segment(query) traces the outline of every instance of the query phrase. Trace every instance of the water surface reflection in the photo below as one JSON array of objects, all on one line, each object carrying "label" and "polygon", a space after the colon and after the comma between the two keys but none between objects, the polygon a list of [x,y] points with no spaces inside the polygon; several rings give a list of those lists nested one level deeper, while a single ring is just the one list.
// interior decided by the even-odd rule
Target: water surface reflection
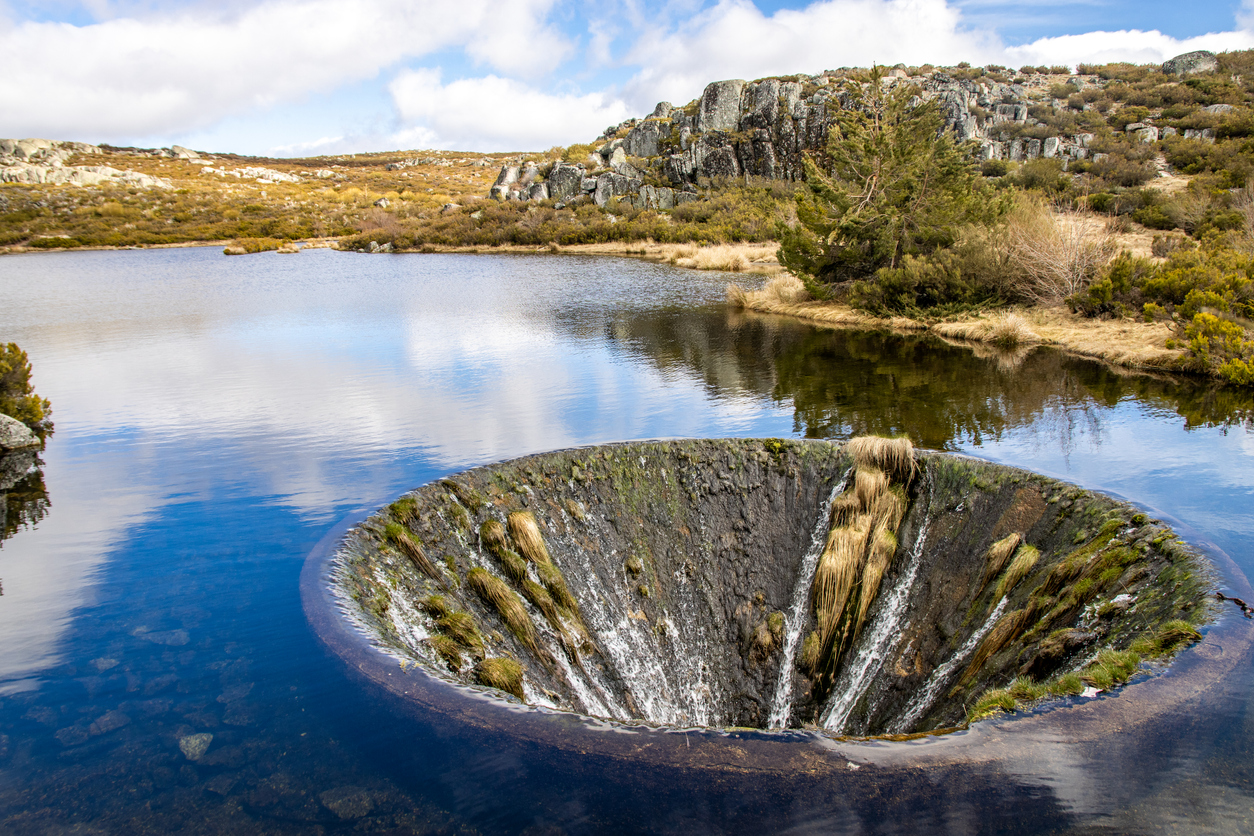
[{"label": "water surface reflection", "polygon": [[640,437],[755,435],[843,436],[866,432],[906,432],[926,447],[968,451],[1130,497],[1204,534],[1249,572],[1254,570],[1254,456],[1248,396],[1199,384],[1125,375],[1045,350],[1014,358],[985,357],[926,338],[823,330],[779,319],[730,315],[720,302],[724,277],[625,260],[570,257],[363,256],[323,252],[227,259],[212,249],[6,257],[0,261],[0,339],[22,343],[34,362],[37,389],[54,402],[58,430],[43,455],[42,481],[13,485],[28,509],[0,548],[0,822],[5,832],[443,832],[823,830],[995,831],[1107,827],[1121,833],[1186,826],[1222,831],[1251,793],[1249,711],[1254,681],[1234,681],[1227,696],[1180,714],[1158,740],[1112,740],[1016,775],[984,766],[953,782],[881,782],[865,767],[866,794],[850,798],[806,776],[677,775],[542,750],[416,716],[361,685],[313,642],[300,609],[296,585],[302,559],[333,523],[460,467],[554,447]]}]

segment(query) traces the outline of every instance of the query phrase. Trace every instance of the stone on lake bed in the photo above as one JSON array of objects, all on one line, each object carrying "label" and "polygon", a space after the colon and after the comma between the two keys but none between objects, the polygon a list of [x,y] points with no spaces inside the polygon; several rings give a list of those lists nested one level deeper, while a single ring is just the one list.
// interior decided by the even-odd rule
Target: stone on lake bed
[{"label": "stone on lake bed", "polygon": [[178,743],[179,749],[189,761],[199,761],[206,753],[214,737],[213,733],[197,733],[179,738]]},{"label": "stone on lake bed", "polygon": [[152,632],[146,632],[139,634],[139,637],[154,643],[166,646],[180,647],[188,644],[190,640],[189,633],[185,630],[179,629],[179,630]]},{"label": "stone on lake bed", "polygon": [[91,734],[96,735],[105,734],[123,727],[127,725],[131,722],[131,718],[120,710],[112,710],[99,717],[91,724],[90,729]]},{"label": "stone on lake bed", "polygon": [[319,796],[321,803],[343,820],[358,818],[369,814],[375,807],[372,793],[364,788],[355,786],[343,786],[322,792]]}]

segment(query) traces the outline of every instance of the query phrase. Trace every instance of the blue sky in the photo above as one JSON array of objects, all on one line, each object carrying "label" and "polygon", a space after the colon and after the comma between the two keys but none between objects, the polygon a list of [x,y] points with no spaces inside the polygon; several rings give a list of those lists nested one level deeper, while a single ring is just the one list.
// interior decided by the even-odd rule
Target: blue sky
[{"label": "blue sky", "polygon": [[428,148],[480,151],[536,150],[593,139],[605,126],[649,112],[656,101],[688,102],[712,79],[758,77],[877,63],[1072,64],[1083,61],[1157,62],[1192,49],[1254,48],[1254,0],[1195,3],[1082,0],[1078,2],[1001,2],[997,0],[602,0],[596,4],[569,0],[99,0],[0,0],[0,137],[28,136],[150,146],[180,144],[203,150],[281,156]]}]

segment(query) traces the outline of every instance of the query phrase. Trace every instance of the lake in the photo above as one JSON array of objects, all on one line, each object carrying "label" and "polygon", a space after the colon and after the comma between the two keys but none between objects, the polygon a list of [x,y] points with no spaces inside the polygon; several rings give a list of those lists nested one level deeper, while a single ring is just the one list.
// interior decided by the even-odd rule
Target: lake
[{"label": "lake", "polygon": [[[951,832],[1251,832],[1254,806],[1254,668],[1167,720],[1153,739],[1114,736],[1024,768],[985,765],[962,774],[866,782],[866,793],[850,798],[807,776],[670,770],[552,750],[427,716],[362,682],[314,638],[301,609],[299,580],[304,559],[326,534],[412,488],[463,468],[559,447],[641,438],[753,436],[843,438],[862,433],[908,433],[916,444],[1021,466],[1136,502],[1254,577],[1254,396],[1202,382],[1125,373],[1046,349],[1008,354],[948,345],[932,337],[832,330],[729,310],[721,300],[728,276],[604,256],[367,255],[319,251],[226,258],[215,248],[14,255],[0,259],[0,341],[17,341],[31,357],[37,391],[52,401],[56,426],[38,469],[10,491],[0,573],[0,831],[17,834],[229,833]],[[179,741],[212,734],[203,755],[189,760]],[[1014,721],[1001,727],[1012,750]]]}]

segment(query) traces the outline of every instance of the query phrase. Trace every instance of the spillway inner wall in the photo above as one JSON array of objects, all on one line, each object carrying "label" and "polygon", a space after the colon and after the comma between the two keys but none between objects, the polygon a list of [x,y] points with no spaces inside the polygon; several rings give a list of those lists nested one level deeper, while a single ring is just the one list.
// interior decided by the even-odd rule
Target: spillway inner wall
[{"label": "spillway inner wall", "polygon": [[[1104,650],[1124,649],[1173,618],[1205,623],[1211,577],[1204,563],[1166,528],[1124,503],[1024,471],[942,454],[917,454],[913,471],[890,478],[828,442],[739,439],[631,443],[543,454],[468,471],[409,493],[351,532],[337,553],[334,578],[344,609],[378,644],[448,680],[493,686],[535,704],[620,720],[679,726],[748,727],[817,726],[845,734],[905,733],[959,724],[980,694],[1023,677],[1040,681],[1082,668]],[[850,530],[862,549],[844,558],[843,619],[830,618],[814,585]],[[890,493],[900,499],[900,516],[865,511]],[[830,655],[815,663],[824,636]]]}]

